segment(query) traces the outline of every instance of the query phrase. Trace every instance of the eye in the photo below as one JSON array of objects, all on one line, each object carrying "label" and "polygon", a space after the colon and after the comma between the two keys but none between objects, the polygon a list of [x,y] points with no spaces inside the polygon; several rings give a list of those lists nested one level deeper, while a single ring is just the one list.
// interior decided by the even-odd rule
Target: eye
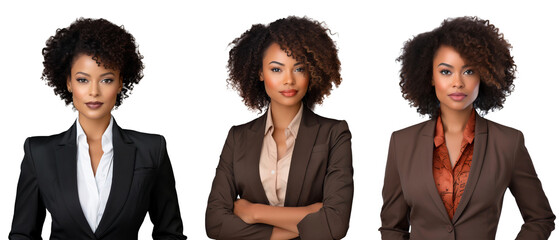
[{"label": "eye", "polygon": [[275,67],[270,70],[273,72],[278,72],[282,71],[278,68]]},{"label": "eye", "polygon": [[464,74],[467,75],[473,75],[475,72],[471,69],[469,69],[465,71]]},{"label": "eye", "polygon": [[86,83],[89,81],[87,79],[83,78],[78,78],[75,80],[79,83]]},{"label": "eye", "polygon": [[452,73],[448,70],[444,69],[445,70],[441,70],[440,73],[443,75],[449,75]]},{"label": "eye", "polygon": [[305,68],[303,67],[298,67],[300,68],[297,68],[296,67],[295,72],[305,72]]},{"label": "eye", "polygon": [[114,80],[109,78],[101,80],[101,83],[110,83],[114,82]]}]

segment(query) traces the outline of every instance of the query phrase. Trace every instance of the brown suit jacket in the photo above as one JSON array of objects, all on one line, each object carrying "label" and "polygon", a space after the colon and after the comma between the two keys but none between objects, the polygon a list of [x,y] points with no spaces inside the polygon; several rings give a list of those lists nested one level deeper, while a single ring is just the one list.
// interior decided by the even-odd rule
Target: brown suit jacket
[{"label": "brown suit jacket", "polygon": [[[317,212],[306,216],[298,225],[300,239],[339,239],[345,236],[348,229],[353,195],[353,176],[351,142],[351,135],[346,122],[324,118],[315,114],[309,109],[305,107],[293,152],[287,186],[285,202],[286,207],[306,206],[318,202],[323,202],[323,208]],[[247,224],[237,217],[233,212],[234,201],[239,197],[254,203],[269,204],[262,185],[259,173],[259,163],[266,121],[266,114],[246,124],[232,127],[227,137],[216,172],[208,202],[206,213],[206,230],[208,237],[216,239],[270,239],[273,227],[265,224]]]},{"label": "brown suit jacket", "polygon": [[[449,218],[435,185],[432,173],[435,125],[435,120],[430,120],[393,133],[391,138],[383,190],[384,203],[381,212],[382,227],[380,229],[383,239],[423,239],[436,240],[440,239],[477,240],[494,239],[498,223],[505,191],[508,187],[515,199],[525,222],[516,238],[530,240],[547,239],[554,228],[554,216],[524,144],[524,138],[520,131],[487,120],[476,114],[476,120],[473,158],[469,178],[453,219]],[[409,232],[410,224],[413,231]]]}]

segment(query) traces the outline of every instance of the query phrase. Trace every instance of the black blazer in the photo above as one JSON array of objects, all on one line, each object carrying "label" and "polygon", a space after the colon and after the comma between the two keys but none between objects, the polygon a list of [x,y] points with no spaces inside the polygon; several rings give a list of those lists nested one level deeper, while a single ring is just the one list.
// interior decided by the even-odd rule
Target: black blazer
[{"label": "black blazer", "polygon": [[[348,229],[353,197],[353,176],[351,142],[351,135],[346,122],[324,118],[315,114],[305,106],[291,160],[284,206],[289,207],[305,206],[318,202],[323,202],[323,207],[318,212],[309,214],[304,218],[297,225],[301,239],[340,239],[344,237]],[[269,204],[259,174],[259,164],[266,121],[266,113],[264,115],[248,123],[231,128],[224,146],[216,172],[208,202],[206,213],[206,231],[209,238],[222,239],[269,239],[272,232],[273,227],[265,224],[247,224],[233,213],[234,201],[239,197],[254,203]]]},{"label": "black blazer", "polygon": [[139,229],[148,210],[154,226],[152,235],[154,239],[187,239],[182,233],[183,229],[178,204],[173,173],[167,152],[164,138],[160,135],[148,134],[122,129],[114,122],[113,127],[113,146],[114,152],[112,185],[104,213],[97,229],[93,232],[87,222],[80,205],[77,186],[77,161],[76,124],[63,133],[46,137],[31,137],[26,140],[24,146],[25,155],[21,167],[21,172],[18,184],[14,215],[9,239],[40,239],[46,208],[52,216],[51,239],[137,239]]}]

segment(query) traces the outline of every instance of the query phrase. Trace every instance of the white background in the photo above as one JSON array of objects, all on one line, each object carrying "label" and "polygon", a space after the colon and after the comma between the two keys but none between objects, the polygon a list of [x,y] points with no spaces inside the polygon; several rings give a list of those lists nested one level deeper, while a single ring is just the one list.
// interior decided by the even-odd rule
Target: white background
[{"label": "white background", "polygon": [[[2,2],[0,9],[0,153],[1,159],[0,238],[6,237],[10,229],[20,164],[23,157],[23,144],[26,137],[55,134],[67,130],[78,114],[68,106],[40,79],[43,59],[41,52],[47,38],[79,17],[105,18],[124,27],[134,35],[145,58],[145,77],[119,109],[113,112],[120,127],[164,135],[175,173],[185,234],[191,239],[205,239],[204,216],[207,198],[223,144],[229,127],[255,119],[259,113],[247,110],[237,93],[226,86],[228,44],[255,23],[267,23],[288,15],[307,16],[326,23],[335,34],[331,37],[337,42],[342,68],[343,82],[322,105],[316,107],[315,112],[326,117],[347,120],[352,133],[355,192],[350,228],[346,239],[379,239],[381,192],[389,139],[391,132],[425,120],[402,98],[398,84],[399,63],[395,62],[405,41],[413,36],[437,27],[445,18],[472,15],[491,20],[499,28],[514,47],[512,52],[518,68],[515,91],[507,100],[503,110],[487,114],[488,119],[522,130],[535,166],[552,207],[559,209],[557,138],[559,134],[557,105],[559,85],[557,60],[559,39],[557,8],[548,3],[537,1],[512,2],[474,1],[396,1],[377,3],[314,0],[310,1],[236,1],[183,3],[163,1],[144,3],[137,1],[116,2],[92,1],[18,1]],[[507,191],[496,239],[514,239],[523,222],[512,195]],[[152,225],[147,217],[140,233],[140,239],[151,239]],[[46,219],[43,235],[44,239],[50,235],[50,217]],[[557,232],[551,239],[559,239]]]}]

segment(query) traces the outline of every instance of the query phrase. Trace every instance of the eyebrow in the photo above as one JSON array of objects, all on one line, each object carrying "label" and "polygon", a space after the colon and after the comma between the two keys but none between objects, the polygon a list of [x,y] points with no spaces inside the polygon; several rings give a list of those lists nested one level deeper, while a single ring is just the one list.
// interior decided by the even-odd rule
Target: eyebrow
[{"label": "eyebrow", "polygon": [[[437,66],[445,66],[451,68],[455,68],[451,65],[446,63],[441,63]],[[470,67],[470,65],[466,64],[467,65],[464,65],[463,64],[462,69]]]},{"label": "eyebrow", "polygon": [[437,66],[445,66],[451,68],[455,68],[451,65],[446,63],[441,63]]},{"label": "eyebrow", "polygon": [[275,64],[273,63],[283,66],[285,66],[285,64],[275,61],[272,61],[268,64]]},{"label": "eyebrow", "polygon": [[[106,72],[108,73],[104,73],[99,76],[103,77],[109,75],[115,75],[115,74],[111,72]],[[92,75],[82,72],[77,72],[76,75],[81,74],[89,77]]]},{"label": "eyebrow", "polygon": [[[273,64],[273,63],[283,66],[285,66],[285,64],[275,61],[272,61],[268,64]],[[293,65],[296,66],[303,64],[302,63],[302,62],[298,62]]]}]

